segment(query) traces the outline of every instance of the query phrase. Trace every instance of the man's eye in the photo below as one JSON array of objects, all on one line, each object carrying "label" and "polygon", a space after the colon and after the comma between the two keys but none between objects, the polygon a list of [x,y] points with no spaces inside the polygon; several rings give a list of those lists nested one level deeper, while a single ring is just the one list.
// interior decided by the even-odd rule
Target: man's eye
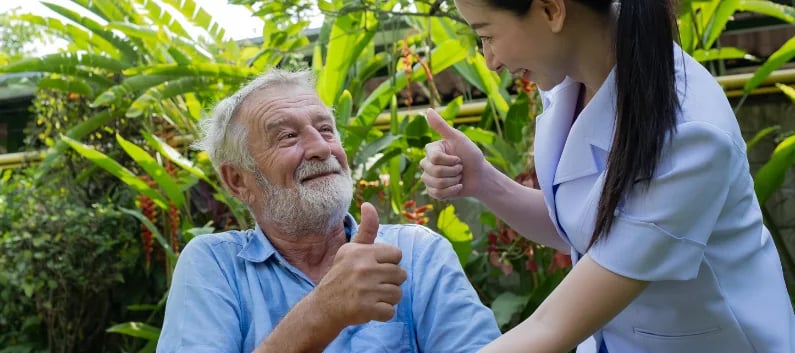
[{"label": "man's eye", "polygon": [[284,133],[280,135],[279,140],[282,140],[289,139],[297,137],[297,134],[293,132],[288,132],[290,133]]}]

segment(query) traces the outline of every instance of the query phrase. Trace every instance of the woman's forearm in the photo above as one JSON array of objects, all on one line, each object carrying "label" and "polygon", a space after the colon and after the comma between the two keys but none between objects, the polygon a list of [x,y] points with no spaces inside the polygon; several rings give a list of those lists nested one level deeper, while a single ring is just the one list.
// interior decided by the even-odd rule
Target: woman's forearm
[{"label": "woman's forearm", "polygon": [[541,191],[526,187],[511,179],[489,164],[485,171],[486,177],[476,197],[491,211],[515,230],[527,238],[540,244],[568,253],[570,249],[569,245],[561,238],[551,220]]}]

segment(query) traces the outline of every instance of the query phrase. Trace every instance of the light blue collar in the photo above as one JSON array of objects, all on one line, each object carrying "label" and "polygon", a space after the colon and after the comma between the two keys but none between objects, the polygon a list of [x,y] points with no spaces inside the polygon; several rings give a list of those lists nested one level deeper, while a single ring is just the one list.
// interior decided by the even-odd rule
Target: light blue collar
[{"label": "light blue collar", "polygon": [[[257,263],[266,261],[273,256],[278,254],[277,250],[264,233],[258,223],[255,228],[247,233],[247,239],[242,249],[237,256],[247,261]],[[345,231],[349,241],[352,235],[357,233],[358,225],[351,215],[347,214],[343,221]]]}]

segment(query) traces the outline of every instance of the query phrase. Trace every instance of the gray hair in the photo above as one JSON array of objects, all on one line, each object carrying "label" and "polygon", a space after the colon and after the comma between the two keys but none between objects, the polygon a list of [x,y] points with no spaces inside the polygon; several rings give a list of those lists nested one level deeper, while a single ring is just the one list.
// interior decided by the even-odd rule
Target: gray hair
[{"label": "gray hair", "polygon": [[201,121],[199,125],[202,132],[202,138],[197,140],[190,146],[194,149],[206,151],[213,166],[220,175],[220,167],[225,163],[251,171],[255,171],[255,164],[247,148],[248,136],[248,131],[245,125],[235,121],[237,112],[251,93],[275,87],[291,86],[315,90],[315,79],[310,70],[290,71],[276,68],[272,68],[243,87],[229,97],[222,100],[215,106],[211,115]]}]

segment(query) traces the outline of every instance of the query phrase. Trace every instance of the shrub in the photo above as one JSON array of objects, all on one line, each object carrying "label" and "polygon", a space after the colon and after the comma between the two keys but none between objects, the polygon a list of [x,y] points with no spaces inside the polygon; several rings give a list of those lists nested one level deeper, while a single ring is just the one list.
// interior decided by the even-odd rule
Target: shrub
[{"label": "shrub", "polygon": [[6,176],[0,200],[0,299],[4,304],[0,310],[0,346],[22,345],[31,348],[49,347],[51,352],[96,351],[113,312],[111,293],[113,287],[124,281],[123,273],[134,265],[140,250],[135,234],[138,226],[134,219],[105,204],[84,205],[78,201],[65,189],[50,185],[34,187],[28,179],[21,175],[11,178]]}]

